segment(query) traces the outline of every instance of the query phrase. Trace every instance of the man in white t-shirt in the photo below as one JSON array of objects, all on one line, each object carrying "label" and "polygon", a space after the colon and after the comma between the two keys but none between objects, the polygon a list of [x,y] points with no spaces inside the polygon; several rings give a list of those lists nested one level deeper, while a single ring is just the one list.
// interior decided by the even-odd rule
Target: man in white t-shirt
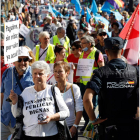
[{"label": "man in white t-shirt", "polygon": [[45,60],[46,62],[51,60],[54,56],[54,45],[50,44],[50,36],[48,32],[46,31],[44,31],[40,33],[39,36],[39,40],[41,44],[39,45],[35,45],[37,46],[33,49],[33,53],[35,56],[36,61],[41,60]]}]

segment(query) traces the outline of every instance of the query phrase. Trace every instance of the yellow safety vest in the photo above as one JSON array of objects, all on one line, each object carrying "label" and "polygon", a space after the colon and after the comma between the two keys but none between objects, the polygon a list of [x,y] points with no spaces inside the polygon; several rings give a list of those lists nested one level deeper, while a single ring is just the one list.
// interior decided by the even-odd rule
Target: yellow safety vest
[{"label": "yellow safety vest", "polygon": [[[90,79],[93,73],[93,71],[92,71],[91,76],[80,76],[80,83],[84,83],[82,84],[87,85],[88,81],[90,81]],[[86,59],[91,59],[95,60],[95,53],[97,49],[94,47],[93,48],[93,49],[90,53]],[[79,59],[83,59],[84,52],[83,51],[81,55],[80,55]],[[92,70],[99,69],[97,68],[99,67],[94,67],[94,63],[93,66]]]},{"label": "yellow safety vest", "polygon": [[[50,64],[53,64],[55,61],[56,57],[54,57],[54,58],[50,60]],[[66,58],[64,58],[64,62],[68,62]]]},{"label": "yellow safety vest", "polygon": [[[50,44],[49,43],[48,48],[46,54],[45,61],[49,61],[55,56],[54,53],[54,45]],[[36,45],[36,53],[35,58],[37,62],[39,59],[39,53],[40,45]]]},{"label": "yellow safety vest", "polygon": [[[66,57],[68,57],[69,53],[68,55],[68,50],[70,41],[68,37],[66,35],[65,39],[66,37],[65,41],[64,46],[66,50]],[[54,37],[53,35],[53,43],[54,45],[59,44],[60,46],[60,42],[56,34]]]}]

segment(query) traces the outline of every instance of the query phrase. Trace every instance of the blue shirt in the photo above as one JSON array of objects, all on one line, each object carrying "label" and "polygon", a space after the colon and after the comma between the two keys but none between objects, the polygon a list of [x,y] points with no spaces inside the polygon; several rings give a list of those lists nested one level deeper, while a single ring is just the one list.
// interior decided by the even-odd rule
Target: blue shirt
[{"label": "blue shirt", "polygon": [[[10,93],[11,88],[12,90],[12,67],[11,67],[9,68],[3,73],[2,78],[1,93],[4,93],[3,103],[1,113],[1,122],[5,125],[7,126],[9,123],[10,122],[11,122],[11,126],[14,127],[16,122],[16,120],[13,116],[11,111],[11,107],[10,103],[5,100],[9,97]],[[20,82],[24,90],[27,87],[34,85],[32,78],[31,69],[31,67],[29,66],[26,71],[23,75],[23,76],[20,80]],[[16,94],[20,95],[22,93],[18,84],[17,83],[16,78],[13,72],[13,90]],[[13,69],[13,71],[17,71],[16,70],[14,66]],[[16,72],[17,74],[18,76],[18,73]]]}]

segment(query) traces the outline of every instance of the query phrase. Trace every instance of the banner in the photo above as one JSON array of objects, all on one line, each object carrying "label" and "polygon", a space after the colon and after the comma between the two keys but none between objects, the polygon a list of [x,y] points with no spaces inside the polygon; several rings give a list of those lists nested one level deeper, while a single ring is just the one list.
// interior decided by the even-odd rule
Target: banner
[{"label": "banner", "polygon": [[41,18],[43,19],[48,15],[46,14],[50,14],[49,13],[47,9],[43,9],[42,11],[41,9]]},{"label": "banner", "polygon": [[[48,84],[53,85],[57,82],[56,81],[54,77],[53,68],[54,64],[49,64],[51,72],[49,77],[47,81]],[[70,69],[70,73],[68,77],[68,82],[73,83],[73,71],[74,70]],[[74,63],[69,63],[71,69],[71,65]]]},{"label": "banner", "polygon": [[4,60],[5,64],[13,63],[14,62],[18,60],[18,55],[17,53],[19,45],[19,20],[15,20],[17,21],[5,22],[5,27],[4,31],[5,29],[4,44],[5,42],[4,47]]},{"label": "banner", "polygon": [[20,28],[19,33],[26,38],[26,35],[31,31],[23,24],[21,24]]},{"label": "banner", "polygon": [[39,36],[40,32],[44,31],[43,30],[43,27],[38,27],[36,28],[31,28],[30,31],[26,36],[26,45],[28,46],[33,50],[34,47],[38,44],[39,44]]}]

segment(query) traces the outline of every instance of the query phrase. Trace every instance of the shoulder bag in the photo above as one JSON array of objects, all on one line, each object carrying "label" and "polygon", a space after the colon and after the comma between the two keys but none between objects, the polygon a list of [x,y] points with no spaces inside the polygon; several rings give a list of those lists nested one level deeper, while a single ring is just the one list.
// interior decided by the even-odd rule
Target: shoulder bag
[{"label": "shoulder bag", "polygon": [[[65,120],[61,121],[56,121],[56,123],[58,130],[58,134],[59,136],[57,140],[71,140],[72,138],[71,134]],[[55,107],[56,113],[60,111],[59,110],[56,100],[55,93],[55,88],[54,90],[55,85],[54,84],[51,88],[52,93],[54,100]]]}]

